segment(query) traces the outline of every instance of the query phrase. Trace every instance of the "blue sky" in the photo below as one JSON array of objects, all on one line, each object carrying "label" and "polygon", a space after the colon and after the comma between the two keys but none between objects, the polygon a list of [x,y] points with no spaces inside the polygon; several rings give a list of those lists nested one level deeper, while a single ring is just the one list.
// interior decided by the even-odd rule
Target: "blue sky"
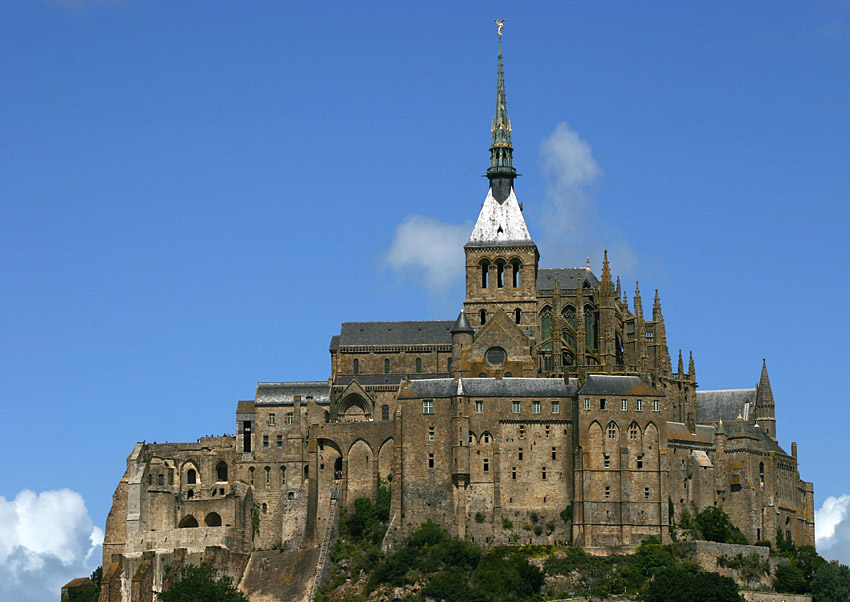
[{"label": "blue sky", "polygon": [[[506,18],[504,44],[508,112],[513,121],[517,191],[544,267],[591,264],[598,273],[604,247],[631,298],[638,278],[645,303],[660,288],[671,352],[693,350],[702,388],[752,387],[766,357],[776,399],[780,444],[798,441],[802,477],[814,481],[818,509],[831,497],[829,521],[837,535],[850,501],[850,472],[837,468],[850,427],[842,351],[850,330],[841,308],[850,296],[846,265],[850,188],[850,2],[592,3],[466,3],[343,3],[335,4],[25,0],[0,6],[0,423],[0,501],[22,514],[36,507],[21,491],[59,495],[79,517],[79,493],[88,511],[82,531],[103,525],[115,486],[135,441],[189,441],[203,435],[233,433],[235,402],[253,397],[256,381],[328,378],[328,342],[343,320],[451,319],[463,301],[461,245],[486,194],[489,127],[495,104],[496,17]],[[0,533],[0,570],[6,545],[50,557]],[[850,547],[837,542],[832,554],[850,562]],[[68,568],[85,575],[93,559]]]}]

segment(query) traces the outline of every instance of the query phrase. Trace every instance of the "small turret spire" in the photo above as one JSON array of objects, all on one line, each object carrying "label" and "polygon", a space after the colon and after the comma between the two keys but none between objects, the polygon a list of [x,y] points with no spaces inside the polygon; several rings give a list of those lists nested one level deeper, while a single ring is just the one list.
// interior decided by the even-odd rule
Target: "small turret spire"
[{"label": "small turret spire", "polygon": [[502,53],[502,43],[501,38],[504,19],[500,20],[495,20],[498,26],[499,39],[496,110],[491,129],[490,165],[487,171],[487,175],[494,198],[500,203],[507,199],[513,186],[513,182],[517,174],[512,162],[511,124],[507,114]]},{"label": "small turret spire", "polygon": [[688,373],[692,379],[695,377],[695,364],[692,351],[690,351],[689,358],[689,362]]},{"label": "small turret spire", "polygon": [[679,375],[682,375],[684,372],[683,358],[682,354],[682,350],[681,349],[679,350],[677,371]]}]

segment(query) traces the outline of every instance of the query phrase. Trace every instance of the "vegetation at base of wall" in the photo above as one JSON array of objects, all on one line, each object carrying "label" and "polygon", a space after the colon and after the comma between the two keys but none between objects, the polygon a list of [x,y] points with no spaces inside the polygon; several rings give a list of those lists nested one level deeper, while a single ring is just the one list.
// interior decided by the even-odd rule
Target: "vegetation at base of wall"
[{"label": "vegetation at base of wall", "polygon": [[702,570],[699,566],[691,563],[683,563],[675,566],[665,568],[657,573],[648,586],[645,597],[646,602],[743,602],[743,598],[738,592],[737,586],[733,580],[715,573]]},{"label": "vegetation at base of wall", "polygon": [[502,518],[502,525],[503,529],[509,530],[513,529],[513,525],[514,526],[512,521],[506,518]]},{"label": "vegetation at base of wall", "polygon": [[761,577],[770,574],[770,567],[768,559],[763,560],[758,553],[754,552],[745,556],[740,553],[732,557],[722,555],[717,558],[717,562],[719,566],[737,570],[741,579],[744,581],[748,588],[757,588],[760,581]]},{"label": "vegetation at base of wall", "polygon": [[182,567],[177,580],[164,592],[157,595],[156,602],[248,602],[247,598],[237,590],[232,578],[228,576],[219,574],[211,565],[205,563],[198,566],[194,565],[187,565]]},{"label": "vegetation at base of wall", "polygon": [[845,565],[830,562],[821,557],[812,546],[795,547],[792,542],[780,540],[775,556],[787,559],[786,563],[778,564],[774,570],[773,581],[774,590],[778,592],[800,594],[811,593],[814,602],[846,602],[850,597],[850,569]]},{"label": "vegetation at base of wall", "polygon": [[62,598],[62,602],[97,602],[100,595],[102,576],[102,566],[98,566],[91,574],[87,583],[79,587],[71,588]]},{"label": "vegetation at base of wall", "polygon": [[735,544],[747,545],[750,543],[738,527],[733,524],[729,516],[719,506],[710,506],[693,516],[692,516],[686,507],[682,509],[677,527],[687,533],[690,539]]}]

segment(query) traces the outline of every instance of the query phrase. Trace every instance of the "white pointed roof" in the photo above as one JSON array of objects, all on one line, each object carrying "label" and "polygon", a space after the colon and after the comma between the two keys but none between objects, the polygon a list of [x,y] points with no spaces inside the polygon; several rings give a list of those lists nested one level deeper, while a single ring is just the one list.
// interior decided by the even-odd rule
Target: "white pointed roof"
[{"label": "white pointed roof", "polygon": [[502,245],[510,243],[533,244],[533,243],[513,189],[512,187],[508,197],[501,205],[493,196],[490,189],[481,210],[477,221],[467,244],[476,245],[482,245],[493,244]]}]

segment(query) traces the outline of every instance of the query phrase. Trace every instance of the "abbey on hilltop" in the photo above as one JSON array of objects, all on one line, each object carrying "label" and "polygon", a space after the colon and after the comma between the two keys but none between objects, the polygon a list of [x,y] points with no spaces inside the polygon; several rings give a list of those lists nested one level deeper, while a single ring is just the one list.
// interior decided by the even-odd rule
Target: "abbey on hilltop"
[{"label": "abbey on hilltop", "polygon": [[245,581],[267,561],[251,560],[253,551],[277,547],[312,550],[332,534],[338,505],[351,505],[358,496],[375,497],[381,481],[390,483],[392,499],[388,543],[430,519],[478,545],[572,543],[592,549],[631,549],[650,536],[670,542],[672,516],[720,505],[751,542],[775,539],[778,533],[800,545],[814,543],[813,487],[799,476],[794,442],[789,453],[779,445],[771,387],[764,363],[755,388],[698,391],[693,356],[672,366],[658,291],[646,316],[638,287],[629,301],[611,271],[606,253],[599,276],[586,267],[543,269],[515,193],[510,121],[507,114],[500,36],[496,112],[492,123],[488,191],[465,249],[466,295],[460,315],[448,321],[344,322],[330,341],[330,378],[323,382],[259,382],[254,400],[237,402],[235,437],[204,437],[193,443],[137,444],[129,457],[107,521],[104,545],[104,600],[145,600],[145,591],[158,591],[181,557],[214,554],[219,565]]}]

